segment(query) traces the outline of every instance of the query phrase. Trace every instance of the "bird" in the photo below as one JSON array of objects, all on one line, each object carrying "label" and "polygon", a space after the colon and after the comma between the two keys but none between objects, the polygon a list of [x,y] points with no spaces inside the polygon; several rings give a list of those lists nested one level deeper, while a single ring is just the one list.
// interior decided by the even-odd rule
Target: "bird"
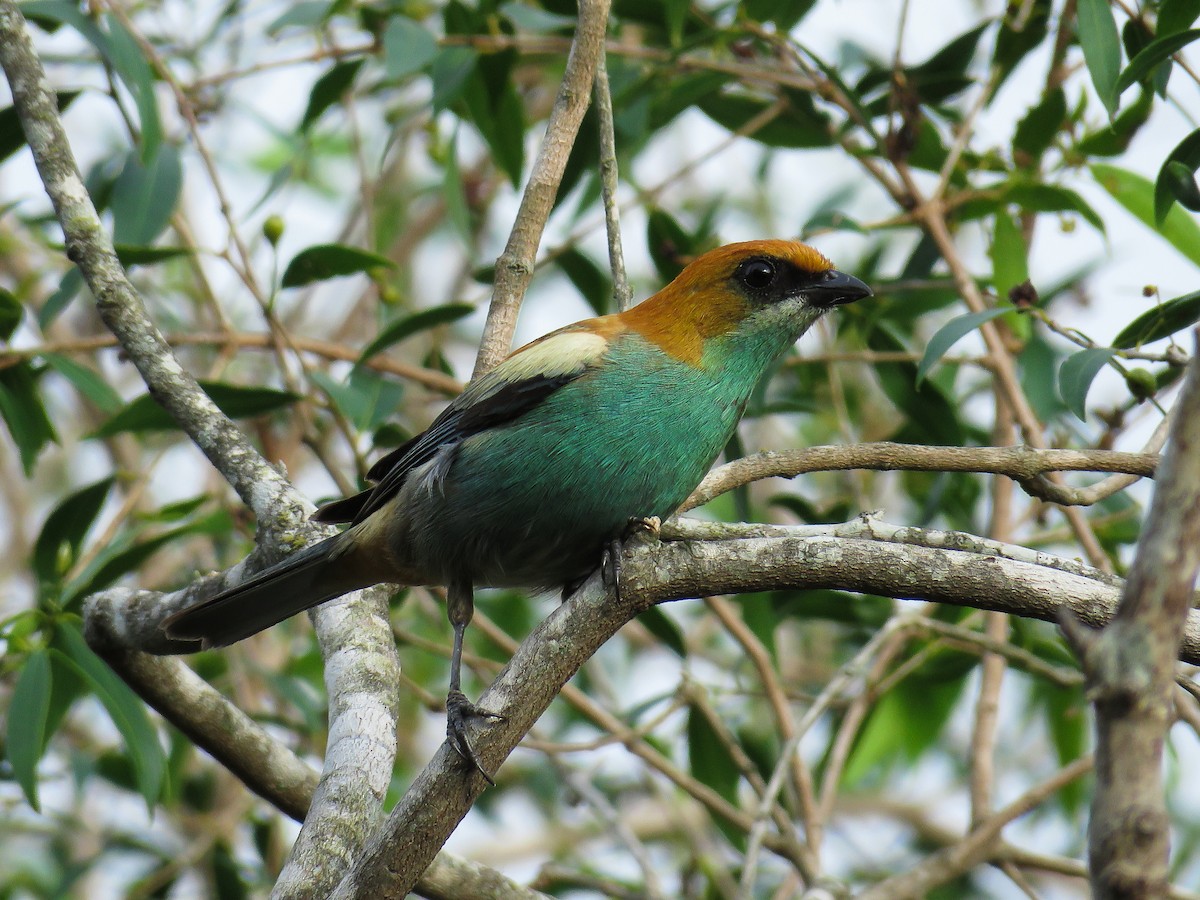
[{"label": "bird", "polygon": [[596,570],[633,524],[667,517],[680,507],[724,449],[758,384],[780,356],[828,310],[872,295],[864,281],[838,270],[817,249],[797,241],[774,239],[729,244],[698,255],[662,290],[628,310],[567,325],[522,347],[470,384],[419,434],[376,461],[367,473],[368,489],[320,507],[312,519],[349,527],[291,555],[244,581],[163,620],[166,636],[210,648],[234,643],[311,607],[377,583],[445,586],[453,638],[447,706],[447,738],[467,764],[491,782],[467,738],[468,721],[501,716],[472,705],[460,688],[463,635],[473,615],[475,587],[563,588],[564,599]]}]

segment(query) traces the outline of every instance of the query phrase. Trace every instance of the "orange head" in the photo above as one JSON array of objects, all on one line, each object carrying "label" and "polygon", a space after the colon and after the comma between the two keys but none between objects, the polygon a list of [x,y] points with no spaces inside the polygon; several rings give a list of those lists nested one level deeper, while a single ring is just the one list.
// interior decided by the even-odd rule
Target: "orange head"
[{"label": "orange head", "polygon": [[677,358],[698,365],[707,340],[739,331],[782,333],[792,342],[829,308],[870,296],[871,290],[860,280],[836,270],[826,257],[808,245],[788,240],[762,240],[729,244],[696,257],[670,284],[644,302],[621,315],[624,324]]}]

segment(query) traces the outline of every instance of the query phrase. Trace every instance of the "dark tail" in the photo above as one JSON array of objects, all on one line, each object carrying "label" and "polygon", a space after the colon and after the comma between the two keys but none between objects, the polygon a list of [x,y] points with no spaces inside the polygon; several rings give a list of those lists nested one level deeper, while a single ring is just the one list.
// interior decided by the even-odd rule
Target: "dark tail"
[{"label": "dark tail", "polygon": [[201,641],[204,648],[225,646],[239,641],[312,607],[374,582],[363,583],[362,575],[354,572],[354,567],[336,564],[353,546],[353,537],[344,532],[301,550],[244,582],[192,607],[183,610],[164,620],[161,627],[170,639]]}]

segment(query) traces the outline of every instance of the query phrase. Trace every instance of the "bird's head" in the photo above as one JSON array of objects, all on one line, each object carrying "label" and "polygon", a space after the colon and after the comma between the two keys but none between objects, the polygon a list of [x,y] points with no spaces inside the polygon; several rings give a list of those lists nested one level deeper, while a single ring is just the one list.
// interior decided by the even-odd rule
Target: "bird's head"
[{"label": "bird's head", "polygon": [[809,245],[787,240],[761,240],[726,245],[703,254],[688,265],[669,285],[647,300],[622,315],[628,325],[672,355],[699,365],[708,340],[734,334],[766,338],[782,347],[792,343],[830,308],[870,296],[872,292],[861,280],[837,270],[827,258]]}]

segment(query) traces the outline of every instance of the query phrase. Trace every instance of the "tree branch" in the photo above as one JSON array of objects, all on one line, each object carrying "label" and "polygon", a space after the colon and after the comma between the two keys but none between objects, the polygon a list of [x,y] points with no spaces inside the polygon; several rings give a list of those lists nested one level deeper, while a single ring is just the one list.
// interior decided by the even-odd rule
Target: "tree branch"
[{"label": "tree branch", "polygon": [[[1084,628],[1068,610],[1062,613],[1063,629],[1084,665],[1089,693],[1096,710],[1097,782],[1089,828],[1089,863],[1093,891],[1099,899],[1165,895],[1169,882],[1169,821],[1162,777],[1162,752],[1170,724],[1176,659],[1185,625],[1194,618],[1193,592],[1200,561],[1200,364],[1193,355],[1173,415],[1173,421],[1150,508],[1114,621],[1097,633]],[[1193,335],[1200,348],[1200,329]]]},{"label": "tree branch", "polygon": [[1143,477],[1153,477],[1158,460],[1157,454],[1093,450],[1057,449],[1038,450],[1026,446],[961,448],[879,442],[844,446],[822,446],[798,450],[770,451],[735,460],[711,471],[683,505],[683,511],[697,507],[734,488],[768,477],[792,477],[809,472],[853,469],[974,472],[1006,475],[1024,485],[1047,472],[1058,471],[1118,472]]},{"label": "tree branch", "polygon": [[533,274],[537,249],[550,214],[579,128],[588,106],[597,65],[604,48],[610,0],[580,0],[578,20],[563,78],[508,241],[496,264],[494,290],[476,363],[474,378],[489,370],[510,352],[519,307]]},{"label": "tree branch", "polygon": [[[258,519],[260,545],[273,549],[281,539],[291,544],[333,531],[306,523],[312,506],[263,458],[182,367],[128,279],[81,178],[58,113],[57,102],[35,52],[24,19],[12,0],[0,0],[0,62],[10,83],[15,106],[39,172],[63,230],[68,256],[79,268],[96,301],[98,312],[156,399],[235,490]],[[394,746],[395,720],[394,677],[384,683],[371,677],[374,670],[396,673],[399,665],[387,620],[387,606],[378,590],[368,599],[358,592],[339,605],[323,607],[312,614],[325,659],[336,656],[341,664],[326,669],[331,703],[330,735],[354,732],[377,747]],[[357,778],[378,789],[352,793],[323,788],[348,764],[343,751],[331,746],[318,796],[331,799],[311,809],[306,828],[318,830],[326,844],[336,830],[347,854],[338,864],[343,870],[366,836],[347,827],[347,822],[374,823],[394,759],[385,753],[367,754],[357,766]],[[97,638],[103,634],[87,617],[96,614],[103,601],[93,597],[85,609],[85,630]],[[130,598],[140,607],[139,623],[160,622],[164,613],[145,615],[147,591]],[[121,667],[125,660],[109,646],[101,648]],[[110,610],[110,621],[122,621],[123,613]],[[340,871],[323,873],[334,883]],[[143,634],[151,644],[164,638]],[[390,656],[391,662],[381,667],[380,656]],[[376,774],[365,778],[364,767]]]}]

